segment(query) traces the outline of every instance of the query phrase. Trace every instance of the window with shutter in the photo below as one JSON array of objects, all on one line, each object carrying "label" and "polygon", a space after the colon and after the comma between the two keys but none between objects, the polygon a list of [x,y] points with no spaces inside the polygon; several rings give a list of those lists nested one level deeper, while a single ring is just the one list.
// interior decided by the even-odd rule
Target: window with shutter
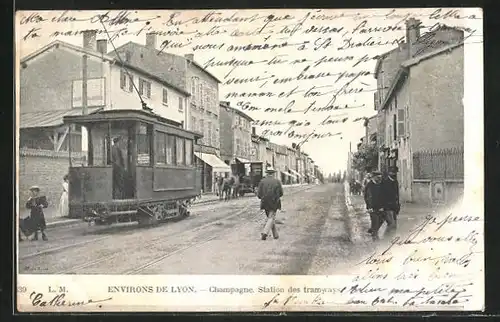
[{"label": "window with shutter", "polygon": [[129,78],[129,92],[133,92],[134,90],[134,79],[132,75],[130,75]]},{"label": "window with shutter", "polygon": [[194,101],[195,97],[196,93],[195,94],[196,88],[196,78],[194,77],[192,77],[191,82],[191,92],[192,98]]},{"label": "window with shutter", "polygon": [[397,125],[396,116],[397,115],[393,114],[393,131],[392,136],[393,134],[393,140],[396,140],[397,138]]},{"label": "window with shutter", "polygon": [[183,112],[183,98],[181,97],[178,98],[179,102],[178,112],[179,110],[179,112]]},{"label": "window with shutter", "polygon": [[163,96],[162,101],[164,105],[168,105],[168,91],[167,89],[163,89]]},{"label": "window with shutter", "polygon": [[406,135],[406,131],[405,127],[406,123],[405,118],[405,109],[403,108],[399,108],[401,109],[398,109],[397,123],[398,129],[397,128],[398,135],[399,137],[404,136]]},{"label": "window with shutter", "polygon": [[141,96],[147,98],[151,98],[151,83],[143,79],[139,79],[139,92]]},{"label": "window with shutter", "polygon": [[121,70],[120,73],[120,88],[125,90],[126,89],[126,85],[127,77],[126,72],[123,70]]}]

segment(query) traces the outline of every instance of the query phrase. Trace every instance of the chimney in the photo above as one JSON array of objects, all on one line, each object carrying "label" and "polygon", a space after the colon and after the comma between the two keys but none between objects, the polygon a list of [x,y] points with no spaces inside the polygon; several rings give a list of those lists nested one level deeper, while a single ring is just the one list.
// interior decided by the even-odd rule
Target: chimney
[{"label": "chimney", "polygon": [[97,40],[97,51],[104,55],[107,54],[107,40],[105,39],[100,39],[102,40]]},{"label": "chimney", "polygon": [[254,127],[252,127],[252,135],[256,135],[256,128]]},{"label": "chimney", "polygon": [[409,59],[413,56],[412,53],[412,48],[413,46],[419,38],[420,36],[420,29],[421,21],[414,18],[409,18],[406,22],[406,39],[408,54]]},{"label": "chimney", "polygon": [[186,53],[185,58],[189,60],[194,61],[194,54],[187,54]]},{"label": "chimney", "polygon": [[87,30],[83,31],[83,48],[86,49],[96,51],[97,49],[97,44],[96,37],[97,33],[96,30]]},{"label": "chimney", "polygon": [[155,32],[151,32],[146,34],[146,47],[152,49],[156,49],[157,43],[157,36]]}]

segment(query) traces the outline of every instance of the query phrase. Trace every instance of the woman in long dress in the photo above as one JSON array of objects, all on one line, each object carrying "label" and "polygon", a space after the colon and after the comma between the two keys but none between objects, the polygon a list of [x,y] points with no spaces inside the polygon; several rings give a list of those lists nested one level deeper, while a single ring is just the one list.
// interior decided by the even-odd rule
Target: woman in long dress
[{"label": "woman in long dress", "polygon": [[63,181],[62,185],[63,189],[60,200],[59,207],[59,213],[61,217],[67,217],[68,215],[69,210],[68,203],[68,198],[69,180],[69,176],[65,175],[63,179]]}]

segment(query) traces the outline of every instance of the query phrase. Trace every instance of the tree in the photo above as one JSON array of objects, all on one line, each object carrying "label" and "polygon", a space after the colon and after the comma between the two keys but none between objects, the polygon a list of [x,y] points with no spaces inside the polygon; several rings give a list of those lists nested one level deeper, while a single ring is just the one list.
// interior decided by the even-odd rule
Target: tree
[{"label": "tree", "polygon": [[375,145],[362,145],[359,150],[353,154],[353,168],[359,171],[364,172],[368,172],[373,170],[377,168],[378,160],[378,151]]}]

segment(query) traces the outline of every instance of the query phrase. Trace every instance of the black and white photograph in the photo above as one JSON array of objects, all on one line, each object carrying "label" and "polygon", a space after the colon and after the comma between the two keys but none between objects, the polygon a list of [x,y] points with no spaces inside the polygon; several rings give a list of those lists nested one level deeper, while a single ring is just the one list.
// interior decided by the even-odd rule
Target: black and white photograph
[{"label": "black and white photograph", "polygon": [[21,312],[82,311],[332,311],[479,310],[484,307],[483,200],[483,57],[482,10],[475,8],[387,8],[381,9],[146,10],[56,11],[17,11],[16,16],[16,98],[17,208],[15,226],[17,261],[17,308]]}]

